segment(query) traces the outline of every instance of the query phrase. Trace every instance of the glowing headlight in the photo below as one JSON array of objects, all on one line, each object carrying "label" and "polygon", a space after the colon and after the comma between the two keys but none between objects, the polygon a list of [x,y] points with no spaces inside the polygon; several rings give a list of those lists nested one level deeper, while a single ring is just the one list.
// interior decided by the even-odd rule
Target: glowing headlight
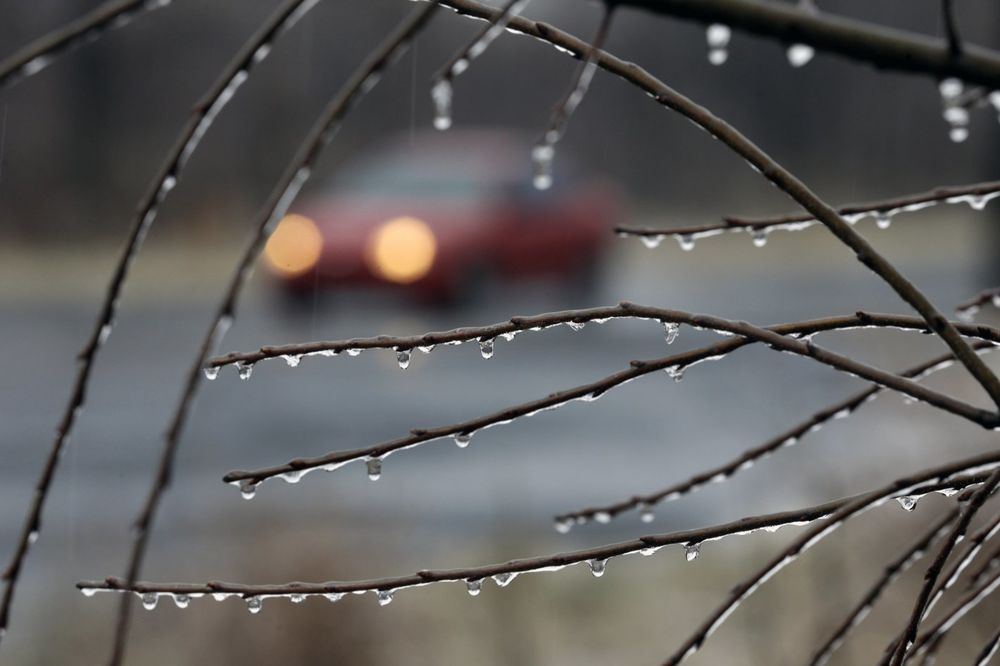
[{"label": "glowing headlight", "polygon": [[370,238],[366,254],[366,258],[372,271],[377,275],[389,281],[405,284],[413,282],[425,276],[431,269],[436,253],[436,241],[433,233],[426,223],[413,217],[399,217],[389,220],[375,230]]},{"label": "glowing headlight", "polygon": [[290,214],[283,218],[267,243],[264,252],[267,265],[277,274],[288,277],[299,275],[313,268],[320,258],[323,241],[320,231],[312,220],[302,215]]}]

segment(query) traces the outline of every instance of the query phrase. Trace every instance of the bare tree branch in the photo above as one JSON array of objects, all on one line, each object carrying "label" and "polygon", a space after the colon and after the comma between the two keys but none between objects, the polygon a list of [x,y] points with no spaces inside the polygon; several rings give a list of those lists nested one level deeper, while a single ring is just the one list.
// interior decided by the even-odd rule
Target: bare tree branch
[{"label": "bare tree branch", "polygon": [[935,651],[939,646],[941,641],[946,637],[947,633],[959,620],[970,612],[980,603],[1000,587],[1000,572],[996,572],[988,578],[975,586],[963,595],[930,627],[923,632],[914,642],[909,654],[917,654],[921,647],[933,644]]},{"label": "bare tree branch", "polygon": [[[916,211],[941,203],[966,203],[977,210],[981,210],[993,199],[1000,196],[1000,180],[969,185],[936,188],[932,190],[901,197],[839,207],[836,211],[850,223],[855,223],[867,215],[873,216],[880,228],[885,228],[894,216],[900,213]],[[728,232],[745,232],[755,234],[755,240],[761,238],[760,234],[775,230],[798,231],[818,224],[813,216],[800,214],[789,214],[780,216],[757,218],[727,217],[720,223],[671,228],[619,226],[615,231],[621,236],[635,236],[645,239],[647,245],[654,246],[667,236],[674,237],[680,241],[683,248],[690,249],[694,241]]]},{"label": "bare tree branch", "polygon": [[973,666],[986,666],[997,652],[998,647],[1000,647],[1000,627],[995,633],[989,638],[974,662]]},{"label": "bare tree branch", "polygon": [[[136,209],[125,246],[119,256],[95,323],[87,343],[78,356],[78,367],[72,390],[41,473],[35,485],[34,494],[12,557],[1,578],[6,584],[0,606],[0,639],[8,625],[10,610],[19,575],[30,546],[41,530],[41,517],[58,465],[61,454],[83,409],[90,377],[98,352],[111,333],[120,300],[131,266],[157,214],[160,205],[176,185],[187,162],[218,115],[248,77],[251,70],[268,55],[274,40],[315,4],[314,0],[286,0],[243,45],[194,109]],[[159,6],[164,3],[154,0],[141,6]]]},{"label": "bare tree branch", "polygon": [[784,44],[798,43],[807,44],[817,50],[839,55],[885,70],[894,70],[939,78],[954,77],[983,85],[991,89],[1000,89],[1000,53],[980,46],[965,44],[959,57],[953,54],[948,41],[821,12],[813,13],[790,4],[757,0],[619,0],[619,4],[638,8],[662,15],[705,23],[722,23],[751,34],[774,39]]},{"label": "bare tree branch", "polygon": [[886,589],[926,553],[931,544],[943,534],[947,528],[959,515],[959,507],[957,506],[948,512],[911,546],[890,563],[826,641],[816,650],[808,666],[822,666],[827,663],[833,654],[845,640],[848,633],[862,622]]},{"label": "bare tree branch", "polygon": [[593,401],[610,389],[656,371],[666,370],[676,378],[687,367],[706,360],[718,358],[754,341],[763,342],[775,349],[807,357],[853,375],[867,379],[991,428],[995,420],[991,414],[924,387],[914,381],[866,365],[816,346],[810,341],[791,338],[781,333],[793,332],[801,334],[820,330],[824,327],[836,328],[836,324],[856,325],[873,321],[863,313],[850,318],[815,320],[796,330],[797,324],[763,329],[744,322],[736,322],[709,316],[637,305],[625,302],[620,307],[634,315],[730,333],[737,337],[706,347],[670,356],[644,361],[632,361],[630,368],[594,382],[558,392],[487,415],[459,423],[427,429],[415,429],[407,436],[368,447],[329,453],[315,458],[298,458],[281,465],[249,471],[239,470],[227,473],[222,480],[241,488],[245,495],[252,496],[258,483],[277,476],[293,483],[299,481],[305,473],[318,469],[333,471],[352,461],[365,460],[373,480],[380,476],[382,460],[391,453],[450,436],[457,437],[457,443],[464,445],[476,431],[561,406],[575,400]]},{"label": "bare tree branch", "polygon": [[953,0],[941,0],[942,16],[942,21],[944,26],[949,55],[953,58],[958,58],[962,55],[963,48],[957,27],[957,22],[955,14],[955,9]]},{"label": "bare tree branch", "polygon": [[[247,585],[234,583],[210,582],[205,584],[132,582],[112,576],[102,581],[80,581],[76,587],[86,592],[108,590],[185,595],[224,593],[245,598],[296,595],[339,595],[369,591],[393,591],[408,587],[416,587],[438,582],[463,581],[475,583],[493,576],[500,586],[505,586],[517,574],[554,570],[584,562],[598,562],[597,576],[603,571],[603,565],[610,558],[640,552],[648,555],[665,546],[699,544],[762,530],[772,532],[783,526],[807,524],[819,520],[827,520],[846,507],[865,501],[865,508],[879,504],[879,498],[869,492],[797,510],[755,516],[704,528],[645,536],[632,540],[586,549],[538,557],[512,560],[501,564],[445,570],[422,570],[412,575],[364,581],[313,583],[293,583],[274,585]],[[900,492],[913,493],[950,492],[981,483],[990,475],[979,468],[1000,464],[1000,454],[991,453],[925,470],[893,486]],[[894,493],[888,492],[884,497],[891,498]]]},{"label": "bare tree branch", "polygon": [[[568,531],[573,524],[597,519],[601,521],[609,520],[633,509],[641,509],[643,522],[648,522],[653,519],[652,508],[659,503],[680,499],[712,483],[728,480],[738,473],[751,467],[758,461],[777,451],[797,444],[806,436],[819,430],[830,421],[848,416],[873,399],[884,389],[880,386],[874,385],[845,399],[824,408],[807,419],[787,430],[719,465],[699,473],[685,480],[649,494],[635,496],[612,504],[586,508],[556,516],[555,523],[559,531]],[[903,371],[898,375],[912,379],[920,379],[930,373],[951,366],[955,358],[950,354],[945,354]],[[994,344],[987,342],[977,342],[973,347],[979,351],[994,349]]]},{"label": "bare tree branch", "polygon": [[[825,202],[818,197],[801,181],[728,123],[673,89],[634,63],[626,63],[605,51],[593,54],[601,67],[632,83],[659,103],[694,122],[743,158],[766,179],[788,195],[828,228],[836,237],[853,250],[857,259],[880,277],[924,318],[988,394],[996,406],[1000,407],[1000,380],[964,341],[954,328],[915,285],[911,283]],[[547,24],[517,18],[511,20],[510,25],[517,30],[562,48],[580,58],[591,54],[591,47],[574,36]],[[438,0],[439,4],[451,7],[460,13],[490,19],[496,12],[473,0]],[[747,0],[713,0],[730,2]]]},{"label": "bare tree branch", "polygon": [[[193,362],[164,440],[160,459],[148,497],[134,524],[132,548],[125,580],[134,581],[138,577],[154,519],[160,502],[170,482],[175,457],[181,434],[190,412],[202,372],[202,366],[234,319],[238,298],[258,255],[274,227],[285,213],[302,186],[309,177],[322,150],[333,137],[341,121],[357,102],[378,80],[382,71],[392,62],[426,23],[437,6],[432,4],[416,10],[395,29],[386,38],[354,73],[326,108],[310,131],[255,222],[253,237],[240,259],[227,290]],[[111,664],[117,666],[123,660],[131,614],[131,596],[124,595],[120,604]]]},{"label": "bare tree branch", "polygon": [[0,62],[0,89],[13,84],[39,72],[60,56],[86,43],[94,41],[109,31],[126,25],[139,15],[168,5],[172,0],[112,0],[99,6],[89,13],[35,40]]},{"label": "bare tree branch", "polygon": [[1000,309],[1000,287],[995,287],[981,291],[978,295],[959,304],[956,308],[956,315],[961,319],[965,321],[969,321],[975,318],[982,306],[989,304],[996,308]]}]

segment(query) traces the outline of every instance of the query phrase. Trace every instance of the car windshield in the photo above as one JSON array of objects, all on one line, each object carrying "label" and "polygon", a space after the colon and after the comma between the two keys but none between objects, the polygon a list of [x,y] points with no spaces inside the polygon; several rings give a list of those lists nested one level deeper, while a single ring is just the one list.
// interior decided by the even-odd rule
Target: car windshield
[{"label": "car windshield", "polygon": [[429,199],[463,200],[483,198],[498,185],[496,173],[492,173],[488,163],[479,156],[466,156],[462,159],[455,155],[445,155],[439,154],[402,156],[398,154],[368,161],[353,168],[348,166],[337,179],[337,189],[350,194],[375,197],[395,197]]}]

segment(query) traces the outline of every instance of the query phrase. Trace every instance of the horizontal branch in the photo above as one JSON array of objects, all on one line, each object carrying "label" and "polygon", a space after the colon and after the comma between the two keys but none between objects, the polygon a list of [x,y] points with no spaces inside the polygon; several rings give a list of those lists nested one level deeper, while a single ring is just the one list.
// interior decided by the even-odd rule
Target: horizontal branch
[{"label": "horizontal branch", "polygon": [[[820,331],[863,326],[889,325],[922,329],[925,324],[916,318],[862,313],[849,316],[762,328],[746,323],[679,311],[622,303],[619,312],[641,318],[654,319],[676,325],[684,324],[729,334],[735,336],[713,345],[657,359],[632,362],[630,368],[591,383],[579,386],[464,422],[428,429],[414,429],[410,435],[368,447],[331,453],[312,458],[298,458],[281,465],[249,471],[237,470],[225,474],[224,481],[238,486],[250,497],[258,483],[277,476],[294,483],[314,469],[332,471],[352,461],[366,460],[370,476],[376,479],[380,475],[382,460],[391,453],[450,436],[456,437],[456,443],[464,446],[475,431],[558,407],[575,400],[593,401],[610,389],[656,371],[665,370],[676,378],[688,367],[702,361],[718,358],[755,341],[765,343],[773,348],[807,357],[847,373],[864,378],[985,426],[992,427],[995,417],[990,413],[924,387],[913,381],[858,362],[814,345],[811,341],[786,337],[792,333],[807,337]],[[985,333],[995,342],[998,331],[974,324],[964,330],[972,334]],[[519,325],[510,323],[495,325],[502,327]]]},{"label": "horizontal branch", "polygon": [[137,15],[169,5],[172,0],[113,0],[101,5],[89,13],[35,40],[0,62],[0,89],[37,73],[50,64],[55,58],[84,44],[96,40],[108,31],[129,24]]},{"label": "horizontal branch", "polygon": [[987,86],[991,89],[1000,89],[1000,52],[964,42],[961,54],[953,54],[946,40],[821,12],[806,11],[790,4],[757,0],[615,0],[618,5],[640,8],[657,14],[706,23],[723,23],[735,29],[775,40],[783,44],[807,44],[817,50],[835,54],[882,69],[899,71],[940,78],[953,77]]},{"label": "horizontal branch", "polygon": [[[758,531],[772,532],[785,525],[800,525],[825,518],[858,499],[869,497],[866,493],[796,510],[760,515],[708,527],[640,537],[632,540],[586,549],[539,557],[510,560],[504,563],[462,568],[419,571],[411,575],[360,581],[255,585],[221,582],[209,582],[204,584],[135,582],[130,584],[124,578],[110,577],[102,581],[80,581],[76,586],[87,594],[102,590],[193,596],[208,594],[222,594],[253,598],[284,596],[337,595],[370,591],[391,591],[441,582],[467,581],[472,589],[478,591],[477,583],[491,577],[501,586],[505,586],[518,574],[557,570],[570,565],[589,562],[599,576],[607,559],[633,553],[651,554],[662,547],[670,545],[693,545]],[[918,479],[907,492],[943,492],[948,493],[980,483],[989,475],[980,467],[1000,464],[1000,454],[992,453],[927,470],[913,477]],[[965,470],[976,470],[963,476]]]},{"label": "horizontal branch", "polygon": [[[965,203],[977,210],[981,210],[992,200],[1000,196],[1000,180],[967,185],[943,187],[895,198],[845,205],[837,208],[837,212],[849,222],[854,223],[866,216],[872,216],[881,228],[887,227],[894,216],[900,213],[917,211],[942,203],[954,204]],[[816,225],[818,220],[807,214],[786,214],[778,216],[751,218],[729,216],[719,223],[670,228],[619,226],[615,230],[619,235],[641,237],[649,246],[654,246],[667,236],[676,238],[684,249],[690,249],[694,241],[730,232],[744,232],[752,234],[758,242],[766,238],[765,234],[773,230],[797,231]]]},{"label": "horizontal branch", "polygon": [[[874,385],[841,401],[829,405],[800,423],[723,463],[663,489],[606,505],[589,507],[555,516],[555,523],[560,532],[568,531],[573,524],[596,520],[605,522],[633,509],[641,509],[643,521],[647,522],[653,520],[652,507],[663,502],[673,501],[690,494],[711,483],[722,482],[751,467],[758,461],[781,449],[796,445],[806,436],[816,432],[831,421],[849,416],[884,390],[881,386]],[[954,364],[954,356],[948,353],[902,371],[899,376],[917,380]],[[992,342],[980,341],[972,345],[978,352],[997,348]]]}]

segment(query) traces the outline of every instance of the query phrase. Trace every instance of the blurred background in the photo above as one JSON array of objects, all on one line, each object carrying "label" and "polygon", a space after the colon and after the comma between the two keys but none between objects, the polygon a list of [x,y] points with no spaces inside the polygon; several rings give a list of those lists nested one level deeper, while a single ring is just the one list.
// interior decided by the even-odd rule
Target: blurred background
[{"label": "blurred background", "polygon": [[[246,382],[231,367],[203,387],[151,545],[144,579],[267,582],[369,578],[548,553],[827,501],[996,443],[973,426],[889,395],[730,481],[659,509],[651,526],[632,516],[559,535],[551,527],[555,513],[653,491],[731,457],[864,385],[807,361],[755,348],[691,369],[680,384],[661,374],[630,383],[592,404],[575,404],[476,435],[466,451],[442,441],[390,457],[375,484],[358,464],[298,484],[266,483],[250,503],[219,481],[224,472],[391,440],[412,428],[449,424],[585,382],[666,352],[661,327],[646,321],[523,334],[484,360],[475,344],[436,349],[401,372],[391,351],[260,364]],[[444,10],[343,126],[293,209],[325,243],[354,248],[339,263],[295,250],[256,272],[222,350],[380,334],[413,334],[558,309],[628,300],[768,323],[864,310],[906,312],[904,305],[822,229],[773,234],[761,249],[744,233],[703,240],[687,253],[669,239],[653,251],[607,231],[613,223],[674,226],[794,210],[789,201],[717,142],[622,82],[599,73],[557,150],[553,188],[542,194],[532,190],[530,152],[577,64],[535,40],[503,36],[455,82],[454,129],[434,135],[428,82],[479,25]],[[131,522],[143,497],[185,372],[263,200],[314,118],[362,58],[413,5],[402,0],[324,1],[280,41],[214,125],[158,217],[126,288],[116,330],[99,357],[83,416],[69,446],[17,596],[0,662],[14,664],[92,663],[105,659],[115,606],[110,595],[84,599],[72,584],[123,572]],[[195,102],[276,1],[174,1],[0,93],[0,544],[8,558],[90,328],[136,204]],[[679,547],[611,563],[598,581],[584,567],[520,578],[502,591],[490,584],[473,600],[458,583],[402,591],[383,609],[372,596],[297,604],[271,601],[255,616],[241,602],[197,600],[184,612],[163,600],[153,613],[137,609],[131,663],[556,664],[659,663],[735,583],[794,538],[794,528],[708,544],[690,564]],[[854,202],[998,177],[1000,125],[992,108],[973,111],[968,141],[950,142],[935,80],[873,70],[820,52],[805,68],[790,68],[782,45],[735,33],[722,67],[707,60],[704,26],[621,10],[606,48],[641,65],[734,124],[832,203]],[[935,496],[910,513],[886,506],[841,530],[757,593],[694,659],[693,664],[800,664],[889,560],[948,504]],[[996,278],[1000,204],[978,212],[957,204],[897,217],[887,231],[867,217],[857,227],[945,311]],[[886,331],[826,335],[821,343],[886,368],[903,369],[941,351],[935,339]],[[96,0],[0,1],[2,55],[100,4]],[[933,35],[940,34],[938,2],[826,1],[822,9]],[[899,626],[915,571],[837,655],[843,665],[872,654]],[[587,37],[597,24],[598,8],[580,1],[534,0],[526,14]],[[957,4],[962,34],[977,43],[1000,49],[1000,6],[988,0]],[[429,246],[431,255],[394,278],[379,273],[373,236],[398,231],[386,248]],[[967,663],[991,629],[986,611],[960,624],[945,663]],[[949,370],[928,383],[976,402],[984,399],[960,371]],[[716,339],[684,328],[670,353]],[[510,249],[519,223],[536,246]],[[561,267],[546,274],[531,268],[540,254]],[[426,194],[450,178],[459,184],[438,197]],[[351,278],[335,275],[346,260],[357,263]],[[555,228],[536,237],[533,215]],[[419,288],[440,276],[440,290]]]}]

